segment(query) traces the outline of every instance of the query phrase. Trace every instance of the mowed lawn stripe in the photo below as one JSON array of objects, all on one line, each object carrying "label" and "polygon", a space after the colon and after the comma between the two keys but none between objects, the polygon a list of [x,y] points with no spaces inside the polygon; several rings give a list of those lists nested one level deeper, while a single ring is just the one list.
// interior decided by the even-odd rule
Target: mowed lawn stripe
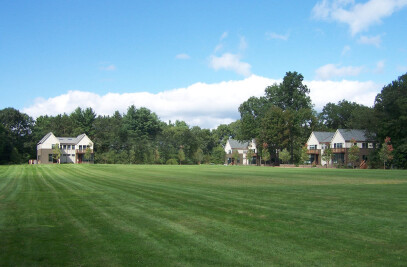
[{"label": "mowed lawn stripe", "polygon": [[[0,246],[6,245],[0,260],[0,265],[88,265],[92,266],[143,265],[242,265],[246,266],[271,265],[356,265],[360,266],[383,265],[402,266],[406,259],[406,192],[407,178],[405,172],[297,169],[259,168],[254,167],[192,166],[61,165],[57,166],[24,166],[0,167],[0,209],[6,211],[0,215],[1,233],[5,234]],[[12,212],[12,206],[25,207]]]},{"label": "mowed lawn stripe", "polygon": [[[123,229],[131,229],[124,223],[127,221],[134,218],[128,214],[142,214],[143,222],[139,225],[144,226],[148,226],[150,227],[155,225],[154,222],[156,223],[159,222],[163,226],[157,225],[154,230],[163,228],[163,232],[168,236],[168,231],[173,236],[170,238],[174,239],[174,234],[180,232],[184,236],[186,234],[193,237],[193,239],[197,239],[198,235],[194,232],[189,231],[184,227],[179,224],[173,224],[171,221],[165,220],[160,209],[159,217],[154,218],[150,215],[155,212],[144,212],[142,213],[137,210],[133,210],[130,212],[124,208],[130,206],[123,201],[118,202],[121,204],[116,205],[114,199],[109,199],[108,204],[115,207],[113,211],[117,213],[113,216],[109,216],[109,218],[103,218],[103,223],[107,219],[110,223],[110,224],[120,228],[121,224]],[[160,249],[161,253],[166,252],[166,254],[162,255],[161,254],[161,258],[167,258],[168,263],[168,251]],[[93,218],[98,217],[95,210],[95,206],[90,207],[94,213]],[[176,245],[168,246],[176,251],[180,251],[179,250]],[[111,218],[117,218],[121,220],[115,221],[111,222]],[[128,216],[120,219],[120,217],[121,214],[125,214]],[[83,200],[83,204],[88,204],[92,201],[87,201]],[[182,240],[178,243],[185,244],[186,240]],[[103,211],[99,213],[105,215],[109,213]],[[132,207],[137,206],[137,202],[134,202]],[[150,228],[149,230],[151,234],[155,234]],[[192,248],[197,247],[193,243],[191,247]],[[219,248],[213,250],[216,254]],[[238,258],[242,256],[239,251],[239,256],[237,253]],[[94,227],[98,227],[97,223],[92,226]],[[234,258],[229,258],[230,263]],[[140,233],[140,229],[138,226],[137,229]],[[161,243],[166,240],[159,240]],[[122,191],[121,196],[125,196]],[[179,259],[179,254],[177,258],[177,262]],[[152,192],[148,192],[150,196]],[[125,200],[129,202],[129,198]],[[149,219],[151,221],[144,221]],[[196,251],[200,253],[203,251]],[[108,189],[111,190],[112,186]],[[215,259],[218,257],[212,257]],[[144,252],[143,255],[147,253]],[[103,207],[103,203],[99,203],[102,204]]]},{"label": "mowed lawn stripe", "polygon": [[[187,205],[184,197],[179,194],[168,193],[162,194],[163,189],[155,190],[150,188],[152,187],[144,188],[140,187],[134,188],[126,185],[122,190],[120,195],[124,196],[128,194],[127,190],[132,195],[143,195],[149,206],[153,206],[153,208],[146,208],[138,204],[139,199],[135,202],[130,204],[144,210],[143,211],[143,216],[158,215],[151,219],[158,220],[162,225],[157,229],[163,228],[164,232],[173,232],[176,234],[183,236],[187,236],[193,242],[204,243],[208,244],[208,242],[202,239],[197,231],[189,228],[190,224],[186,218],[185,209],[183,206]],[[212,245],[214,252],[218,251],[217,253],[221,252],[220,248],[223,244],[219,243],[215,244],[215,240],[211,240]],[[244,253],[238,250],[233,257],[241,258]],[[178,205],[172,206],[168,206],[174,201],[167,201],[172,197]],[[182,240],[178,243],[184,245],[189,242],[188,240]],[[108,187],[112,188],[114,186],[111,179]],[[193,244],[192,242],[190,250],[200,244]],[[176,210],[182,210],[182,214],[177,214]],[[183,225],[182,222],[187,222],[187,225]],[[174,244],[173,248],[179,249]],[[227,246],[227,250],[231,250],[231,248]],[[230,257],[229,262],[234,259]],[[198,219],[197,223],[202,224]],[[158,203],[158,205],[152,204],[153,203]],[[161,240],[161,242],[165,242],[165,240]],[[191,195],[186,198],[189,199]],[[162,200],[164,197],[166,201]]]}]

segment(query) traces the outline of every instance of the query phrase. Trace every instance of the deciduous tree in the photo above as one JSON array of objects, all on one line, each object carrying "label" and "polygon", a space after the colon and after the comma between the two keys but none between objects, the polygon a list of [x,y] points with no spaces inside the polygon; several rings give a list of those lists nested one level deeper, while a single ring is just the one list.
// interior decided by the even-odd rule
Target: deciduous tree
[{"label": "deciduous tree", "polygon": [[379,152],[379,157],[380,159],[383,163],[383,167],[385,170],[386,166],[386,163],[392,160],[393,158],[393,147],[391,143],[391,139],[390,137],[386,137]]},{"label": "deciduous tree", "polygon": [[279,153],[279,157],[282,161],[282,162],[286,164],[287,163],[288,163],[291,157],[289,152],[286,148],[284,149]]},{"label": "deciduous tree", "polygon": [[352,145],[349,149],[348,152],[348,159],[351,164],[354,169],[356,163],[359,159],[359,154],[360,150],[359,147],[358,147],[355,139],[352,139],[351,141]]}]

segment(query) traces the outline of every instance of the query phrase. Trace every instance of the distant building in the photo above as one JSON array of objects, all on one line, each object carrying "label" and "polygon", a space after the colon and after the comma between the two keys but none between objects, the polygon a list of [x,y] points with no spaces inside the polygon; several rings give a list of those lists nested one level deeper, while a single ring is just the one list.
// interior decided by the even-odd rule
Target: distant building
[{"label": "distant building", "polygon": [[[227,142],[225,146],[225,150],[226,154],[225,164],[244,165],[255,164],[256,162],[256,157],[257,153],[256,144],[254,138],[252,141],[248,142],[241,142],[237,140],[231,139],[230,138]],[[250,149],[253,153],[253,157],[251,158],[247,158],[247,153]],[[239,156],[238,157],[236,161],[233,157],[233,152],[237,151]]]},{"label": "distant building", "polygon": [[[55,137],[53,133],[51,132],[46,135],[38,142],[37,147],[37,164],[48,164],[57,163],[53,156],[54,148],[58,145],[60,149],[61,153],[60,159],[60,163],[93,163],[94,161],[93,143],[86,134],[82,134],[76,137]],[[89,147],[91,155],[89,159],[85,159],[85,153]]]},{"label": "distant building", "polygon": [[322,156],[324,152],[325,149],[330,147],[330,144],[335,132],[312,132],[307,142],[307,145],[308,153],[310,157],[310,161],[311,163],[315,163],[317,165],[326,165],[326,162],[322,160]]},{"label": "distant building", "polygon": [[369,136],[366,131],[351,129],[339,129],[335,132],[312,132],[307,142],[307,152],[310,156],[310,162],[319,165],[325,165],[328,163],[322,160],[322,156],[326,148],[331,148],[333,153],[332,160],[333,164],[341,164],[345,165],[349,163],[348,156],[348,149],[355,144],[359,147],[359,162],[367,161],[369,155],[376,145],[375,136]]}]

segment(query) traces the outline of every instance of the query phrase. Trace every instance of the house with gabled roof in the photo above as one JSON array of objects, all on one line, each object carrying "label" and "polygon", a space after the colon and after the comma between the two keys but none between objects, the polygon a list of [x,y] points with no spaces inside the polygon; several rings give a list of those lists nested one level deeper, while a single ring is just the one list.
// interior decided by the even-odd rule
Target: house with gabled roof
[{"label": "house with gabled roof", "polygon": [[351,146],[356,145],[359,147],[359,156],[360,154],[359,162],[367,161],[369,155],[376,145],[375,135],[369,135],[366,131],[353,129],[338,129],[332,138],[331,142],[331,146],[333,154],[333,163],[340,164],[348,164],[348,151]]},{"label": "house with gabled roof", "polygon": [[[224,149],[226,154],[225,160],[225,164],[242,165],[247,165],[254,164],[256,160],[255,161],[257,151],[256,144],[254,139],[251,141],[247,142],[243,142],[236,140],[232,139],[228,139]],[[247,157],[247,153],[250,149],[253,153],[252,159]],[[233,154],[236,150],[239,156],[236,160],[233,158]]]},{"label": "house with gabled roof", "polygon": [[369,135],[365,130],[349,129],[338,129],[334,132],[312,132],[307,142],[307,152],[310,156],[311,163],[315,163],[317,165],[325,165],[330,163],[321,159],[325,149],[331,148],[333,154],[332,161],[335,164],[347,165],[349,162],[348,155],[348,151],[351,146],[356,145],[359,147],[359,162],[367,161],[369,155],[376,146],[375,135]]},{"label": "house with gabled roof", "polygon": [[312,132],[307,142],[307,149],[308,149],[307,153],[309,154],[311,163],[315,163],[317,165],[323,165],[327,164],[322,158],[325,149],[330,147],[331,140],[335,133],[333,132]]},{"label": "house with gabled roof", "polygon": [[[37,164],[45,164],[58,163],[54,156],[54,150],[58,145],[61,152],[60,156],[59,163],[93,163],[94,161],[93,143],[90,139],[86,134],[82,134],[76,137],[57,137],[51,132],[43,137],[37,144]],[[85,156],[86,150],[90,151],[91,155],[88,160]]]}]

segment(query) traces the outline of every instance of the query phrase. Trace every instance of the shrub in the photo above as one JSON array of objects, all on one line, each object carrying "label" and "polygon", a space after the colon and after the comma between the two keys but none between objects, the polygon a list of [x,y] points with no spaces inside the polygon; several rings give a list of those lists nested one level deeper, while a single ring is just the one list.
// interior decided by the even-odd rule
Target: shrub
[{"label": "shrub", "polygon": [[177,160],[172,158],[173,159],[169,159],[166,161],[166,165],[178,165],[178,161]]}]

